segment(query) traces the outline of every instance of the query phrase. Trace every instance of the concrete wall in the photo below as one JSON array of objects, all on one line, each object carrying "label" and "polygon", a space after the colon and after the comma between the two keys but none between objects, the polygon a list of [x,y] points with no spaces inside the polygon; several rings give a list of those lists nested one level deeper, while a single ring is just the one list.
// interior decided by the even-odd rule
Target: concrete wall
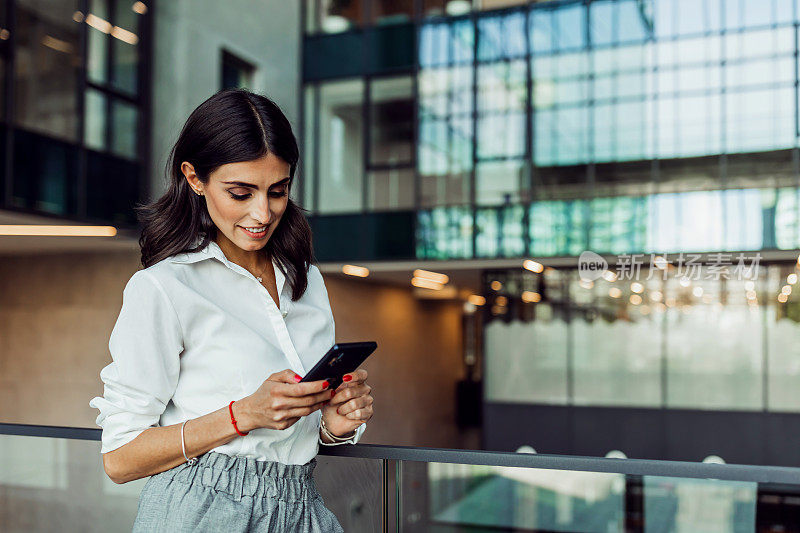
[{"label": "concrete wall", "polygon": [[153,104],[151,185],[152,197],[159,197],[165,188],[164,168],[169,151],[175,142],[185,121],[194,108],[220,89],[221,51],[223,47],[237,56],[256,66],[252,90],[270,96],[285,113],[299,137],[300,37],[300,2],[276,0],[253,2],[249,0],[161,0],[156,3],[154,38],[155,54],[153,69]]},{"label": "concrete wall", "polygon": [[96,393],[103,393],[98,371],[110,358],[108,340],[122,303],[122,289],[138,265],[138,255],[127,253],[76,253],[32,256],[4,257],[0,261],[0,419],[4,422],[53,425],[95,426],[91,408],[86,404]]},{"label": "concrete wall", "polygon": [[[122,288],[138,266],[138,254],[101,253],[6,257],[0,263],[0,422],[72,426],[96,428],[97,411],[87,405],[90,399],[104,391],[98,372],[111,361],[107,343],[122,303]],[[380,347],[367,363],[377,413],[364,436],[364,442],[445,447],[464,446],[454,423],[454,386],[462,374],[460,308],[456,304],[418,301],[404,288],[386,287],[364,281],[325,276],[337,327],[337,341],[376,340]]]}]

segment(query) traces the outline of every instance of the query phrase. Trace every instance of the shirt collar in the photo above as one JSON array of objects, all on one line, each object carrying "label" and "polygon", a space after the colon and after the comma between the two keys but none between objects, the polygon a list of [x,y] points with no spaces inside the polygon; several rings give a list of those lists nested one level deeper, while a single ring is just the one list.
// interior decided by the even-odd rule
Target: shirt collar
[{"label": "shirt collar", "polygon": [[[214,240],[210,240],[206,246],[194,252],[181,252],[169,258],[172,263],[193,263],[201,261],[205,259],[216,258],[231,269],[233,263],[227,259],[220,247]],[[286,278],[273,257],[272,263],[274,269],[278,294],[282,293],[283,288]],[[191,248],[195,248],[201,244],[203,238],[202,234],[193,241]],[[239,268],[243,268],[238,265]]]}]

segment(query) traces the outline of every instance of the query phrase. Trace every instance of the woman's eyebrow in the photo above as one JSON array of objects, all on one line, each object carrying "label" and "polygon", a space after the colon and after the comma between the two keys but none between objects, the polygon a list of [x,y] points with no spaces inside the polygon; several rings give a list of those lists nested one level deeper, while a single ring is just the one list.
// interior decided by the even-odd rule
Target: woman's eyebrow
[{"label": "woman's eyebrow", "polygon": [[[242,187],[257,189],[258,188],[255,184],[239,181],[225,181],[221,183],[234,185]],[[279,181],[272,184],[270,188],[281,185],[288,182],[292,177],[285,177]]]}]

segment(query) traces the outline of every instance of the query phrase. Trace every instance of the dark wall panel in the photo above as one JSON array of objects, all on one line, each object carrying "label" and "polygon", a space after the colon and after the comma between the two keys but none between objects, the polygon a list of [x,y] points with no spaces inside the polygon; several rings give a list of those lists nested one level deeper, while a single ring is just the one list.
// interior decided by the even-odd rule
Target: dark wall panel
[{"label": "dark wall panel", "polygon": [[500,451],[515,451],[519,446],[530,445],[540,453],[597,456],[604,456],[611,450],[622,450],[629,458],[661,460],[700,461],[710,455],[718,455],[728,463],[800,467],[800,414],[782,413],[583,407],[486,403],[484,407],[484,449]]},{"label": "dark wall panel", "polygon": [[364,74],[363,31],[354,31],[348,33],[329,35],[320,35],[304,39],[303,56],[304,81],[310,81],[357,76]]},{"label": "dark wall panel", "polygon": [[380,212],[361,214],[331,215],[317,215],[309,218],[312,228],[315,254],[318,261],[325,262],[414,259],[415,249],[415,213],[410,211],[400,212]]}]

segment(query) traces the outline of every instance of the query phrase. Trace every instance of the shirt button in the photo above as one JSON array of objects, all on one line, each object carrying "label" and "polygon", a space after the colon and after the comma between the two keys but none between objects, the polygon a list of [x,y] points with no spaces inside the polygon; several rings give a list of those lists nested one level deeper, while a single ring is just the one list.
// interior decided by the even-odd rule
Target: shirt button
[{"label": "shirt button", "polygon": [[288,311],[285,310],[281,312],[282,315],[285,319],[286,315],[287,317]]}]

